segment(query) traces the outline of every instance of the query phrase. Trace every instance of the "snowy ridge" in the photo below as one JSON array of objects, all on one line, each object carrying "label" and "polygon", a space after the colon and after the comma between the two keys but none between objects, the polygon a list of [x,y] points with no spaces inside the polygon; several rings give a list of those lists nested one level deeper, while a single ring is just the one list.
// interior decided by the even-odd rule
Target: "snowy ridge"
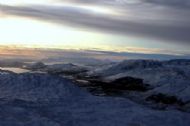
[{"label": "snowy ridge", "polygon": [[57,99],[73,98],[77,98],[84,95],[86,93],[80,90],[76,87],[69,81],[65,79],[59,77],[47,75],[48,74],[41,74],[35,73],[33,74],[27,73],[23,74],[6,74],[0,75],[0,96],[4,98],[15,99],[20,99],[28,101],[35,101]]},{"label": "snowy ridge", "polygon": [[98,72],[102,73],[100,72],[104,73],[103,76],[107,76],[116,74],[124,72],[130,70],[138,69],[149,68],[154,68],[161,67],[162,65],[162,63],[158,61],[150,60],[127,60],[120,62],[121,63],[116,64],[109,68],[105,69],[102,72],[101,70]]},{"label": "snowy ridge", "polygon": [[82,66],[78,66],[70,63],[68,64],[56,64],[47,66],[46,72],[47,71],[49,73],[59,73],[72,74],[86,72],[87,70],[87,68]]}]

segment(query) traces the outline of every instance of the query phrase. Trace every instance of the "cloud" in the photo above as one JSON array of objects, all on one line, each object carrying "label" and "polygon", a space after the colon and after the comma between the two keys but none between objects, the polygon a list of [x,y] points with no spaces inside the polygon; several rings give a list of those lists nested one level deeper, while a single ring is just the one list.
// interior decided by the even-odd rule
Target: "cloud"
[{"label": "cloud", "polygon": [[[113,34],[120,34],[127,35],[136,36],[155,39],[160,40],[164,40],[172,42],[181,42],[190,45],[190,22],[190,16],[189,18],[190,10],[188,9],[178,9],[181,8],[185,8],[190,5],[190,0],[139,0],[95,0],[58,0],[61,1],[60,6],[49,5],[37,5],[15,6],[11,6],[1,5],[0,8],[4,14],[7,14],[21,16],[39,19],[40,20],[47,21],[63,25],[69,25],[73,27],[80,27],[80,28],[96,30],[103,32],[110,32]],[[104,14],[98,13],[96,14],[92,11],[85,8],[82,8],[78,5],[82,5],[91,8],[99,6],[117,13],[113,13]],[[62,4],[64,5],[65,1],[71,4],[75,4],[75,6],[61,6]]]},{"label": "cloud", "polygon": [[189,6],[190,8],[190,0],[145,0],[143,1],[155,4],[165,5],[166,6],[177,7],[185,9],[190,9]]},{"label": "cloud", "polygon": [[57,0],[63,2],[67,1],[76,3],[88,4],[92,4],[107,5],[117,5],[122,6],[134,4],[142,4],[140,5],[148,3],[160,5],[175,7],[188,8],[190,7],[190,0]]}]

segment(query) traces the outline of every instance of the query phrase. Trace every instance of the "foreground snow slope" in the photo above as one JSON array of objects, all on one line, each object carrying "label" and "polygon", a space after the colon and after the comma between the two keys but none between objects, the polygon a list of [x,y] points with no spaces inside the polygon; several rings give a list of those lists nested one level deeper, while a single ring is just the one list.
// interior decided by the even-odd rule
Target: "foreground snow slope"
[{"label": "foreground snow slope", "polygon": [[175,110],[162,111],[154,110],[144,107],[133,102],[127,99],[107,97],[101,97],[91,96],[90,94],[76,86],[71,82],[63,78],[52,76],[46,74],[28,73],[22,74],[4,73],[0,75],[0,125],[3,126],[189,126],[190,122],[190,113],[185,113]]}]

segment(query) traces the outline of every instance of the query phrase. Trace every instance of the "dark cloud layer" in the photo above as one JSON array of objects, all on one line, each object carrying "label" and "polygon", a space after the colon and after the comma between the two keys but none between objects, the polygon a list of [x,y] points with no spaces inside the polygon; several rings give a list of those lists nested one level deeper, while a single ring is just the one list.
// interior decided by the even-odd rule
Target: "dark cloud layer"
[{"label": "dark cloud layer", "polygon": [[105,7],[117,13],[118,14],[95,14],[90,11],[84,9],[71,6],[46,6],[40,5],[16,6],[12,6],[0,5],[0,8],[3,13],[8,14],[27,17],[36,18],[41,20],[48,21],[60,24],[66,25],[70,25],[74,27],[79,27],[87,29],[92,29],[97,30],[103,32],[110,32],[127,35],[138,36],[148,38],[154,38],[158,40],[166,40],[168,41],[182,43],[190,45],[190,9],[190,0],[95,0],[60,0],[60,1],[84,5],[93,6],[98,6]]},{"label": "dark cloud layer", "polygon": [[166,6],[179,7],[184,9],[185,8],[190,9],[190,1],[188,0],[145,0],[146,2],[150,2],[151,3],[165,5]]},{"label": "dark cloud layer", "polygon": [[100,4],[105,5],[118,5],[122,6],[120,5],[131,4],[142,4],[147,3],[158,4],[166,6],[177,7],[186,8],[186,7],[190,9],[189,6],[190,8],[190,0],[58,0],[61,1],[70,1],[78,3],[89,4],[97,4],[102,5]]}]

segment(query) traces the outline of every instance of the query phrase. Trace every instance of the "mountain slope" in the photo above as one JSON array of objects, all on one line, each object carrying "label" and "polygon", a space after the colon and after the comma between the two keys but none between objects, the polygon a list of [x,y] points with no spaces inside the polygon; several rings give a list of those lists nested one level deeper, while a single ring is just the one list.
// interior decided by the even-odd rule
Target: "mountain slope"
[{"label": "mountain slope", "polygon": [[0,74],[0,125],[7,126],[64,126],[127,126],[125,125],[132,126],[161,126],[189,126],[190,122],[190,114],[174,110],[162,111],[155,110],[144,107],[133,102],[127,99],[120,98],[106,97],[99,97],[93,96],[78,87],[68,80],[55,76],[45,74],[33,73],[17,74],[9,73],[4,74]]},{"label": "mountain slope", "polygon": [[92,71],[87,74],[91,77],[96,76],[100,78],[104,81],[113,81],[120,78],[127,77],[131,77],[143,79],[144,83],[151,85],[153,89],[145,93],[146,96],[149,96],[153,94],[163,93],[164,94],[177,97],[185,102],[189,102],[190,100],[190,76],[189,78],[190,72],[190,61],[188,60],[176,60],[164,61],[142,60],[126,60],[110,67],[98,70],[99,71]]}]

